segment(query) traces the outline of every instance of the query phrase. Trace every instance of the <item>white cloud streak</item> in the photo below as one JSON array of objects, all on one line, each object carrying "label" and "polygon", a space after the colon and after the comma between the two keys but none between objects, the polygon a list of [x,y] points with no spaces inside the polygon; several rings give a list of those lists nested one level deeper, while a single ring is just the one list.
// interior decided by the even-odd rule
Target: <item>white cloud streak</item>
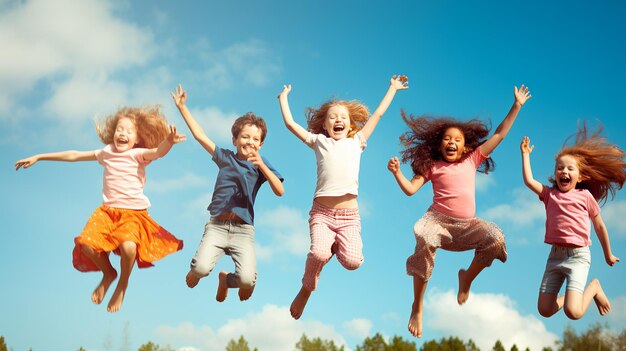
[{"label": "white cloud streak", "polygon": [[155,332],[162,340],[162,344],[176,345],[179,351],[222,351],[230,340],[238,340],[241,335],[246,339],[250,347],[262,350],[285,351],[291,351],[304,333],[309,339],[318,337],[325,340],[332,340],[337,345],[345,345],[346,341],[333,327],[316,321],[297,321],[292,318],[287,307],[281,307],[273,305],[266,305],[258,312],[252,312],[239,319],[230,319],[216,330],[209,326],[195,326],[189,323],[185,323],[177,326],[159,326]]},{"label": "white cloud streak", "polygon": [[257,242],[257,258],[260,260],[270,260],[273,256],[284,253],[301,256],[308,252],[310,238],[308,228],[308,218],[299,210],[283,206],[264,212],[256,216],[255,226],[269,228],[266,232],[270,233],[271,241],[268,245],[261,245]]},{"label": "white cloud streak", "polygon": [[491,349],[497,340],[501,341],[507,350],[514,344],[520,349],[528,347],[532,350],[540,350],[546,346],[554,346],[554,342],[558,340],[558,336],[547,330],[543,322],[532,315],[522,315],[516,308],[514,303],[508,296],[499,294],[472,294],[467,302],[462,306],[457,305],[456,294],[452,291],[442,291],[434,289],[427,295],[425,303],[429,310],[425,319],[425,324],[444,335],[454,335],[464,340],[472,339],[480,349],[485,350]]}]

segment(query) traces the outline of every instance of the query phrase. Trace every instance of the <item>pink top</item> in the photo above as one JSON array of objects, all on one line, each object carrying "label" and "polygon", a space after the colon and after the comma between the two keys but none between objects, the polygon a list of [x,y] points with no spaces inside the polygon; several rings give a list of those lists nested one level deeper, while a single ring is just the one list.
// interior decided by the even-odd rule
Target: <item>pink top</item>
[{"label": "pink top", "polygon": [[143,159],[143,153],[147,150],[144,148],[136,148],[123,152],[114,152],[111,144],[102,149],[96,150],[95,154],[98,161],[104,167],[103,180],[103,205],[111,207],[131,209],[147,209],[150,205],[150,201],[143,193],[146,178],[145,167],[151,162]]},{"label": "pink top", "polygon": [[583,247],[591,245],[590,234],[590,218],[593,218],[600,213],[600,208],[597,202],[589,191],[585,189],[575,189],[565,193],[555,188],[549,187],[544,185],[539,198],[545,204],[546,210],[546,227],[545,242],[549,244],[565,244]]},{"label": "pink top", "polygon": [[457,218],[473,218],[476,212],[475,201],[475,181],[476,171],[480,164],[489,157],[482,154],[480,148],[477,148],[459,162],[451,163],[442,160],[436,161],[431,170],[423,177],[427,180],[432,181],[433,191],[433,203],[431,208],[445,215]]}]

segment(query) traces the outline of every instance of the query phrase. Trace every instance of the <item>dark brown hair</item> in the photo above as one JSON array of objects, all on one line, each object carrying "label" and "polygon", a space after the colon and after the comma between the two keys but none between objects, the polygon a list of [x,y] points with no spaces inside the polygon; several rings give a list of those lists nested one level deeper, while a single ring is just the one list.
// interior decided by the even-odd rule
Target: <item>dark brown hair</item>
[{"label": "dark brown hair", "polygon": [[247,113],[240,117],[236,119],[231,128],[231,131],[233,138],[237,138],[237,137],[245,125],[253,125],[258,127],[261,131],[261,142],[263,142],[267,134],[267,128],[265,120],[262,117],[258,116],[251,112],[247,112]]},{"label": "dark brown hair", "polygon": [[[413,115],[407,116],[404,110],[401,110],[402,117],[409,127],[411,129],[400,136],[400,141],[404,148],[401,152],[402,163],[409,162],[415,176],[419,175],[423,176],[428,173],[436,161],[443,160],[443,156],[440,150],[440,146],[444,132],[450,128],[457,128],[463,133],[465,140],[466,155],[480,146],[485,140],[489,133],[490,129],[483,121],[477,119],[473,119],[463,122],[453,118],[445,117],[436,117],[425,115],[414,117]],[[478,169],[479,172],[487,173],[495,168],[495,163],[490,157],[482,163]]]}]

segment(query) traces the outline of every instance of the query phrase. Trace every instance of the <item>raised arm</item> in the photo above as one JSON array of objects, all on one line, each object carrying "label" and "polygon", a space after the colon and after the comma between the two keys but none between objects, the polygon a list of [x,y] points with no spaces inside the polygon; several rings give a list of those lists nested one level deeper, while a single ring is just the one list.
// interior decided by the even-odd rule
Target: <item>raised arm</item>
[{"label": "raised arm", "polygon": [[600,214],[597,214],[592,220],[593,226],[602,247],[605,259],[608,265],[612,266],[621,260],[612,254],[608,232]]},{"label": "raised arm", "polygon": [[285,124],[288,129],[297,137],[302,141],[306,141],[306,137],[309,132],[304,128],[294,121],[289,105],[288,100],[288,96],[291,91],[291,85],[284,85],[283,90],[278,96],[279,101],[282,115]]},{"label": "raised arm", "polygon": [[69,150],[59,152],[47,153],[34,155],[24,159],[19,160],[15,164],[16,171],[23,167],[25,169],[33,166],[36,162],[44,160],[51,161],[78,162],[76,161],[95,161],[96,159],[95,151],[81,151]]},{"label": "raised arm", "polygon": [[526,135],[522,140],[520,147],[522,158],[522,172],[525,185],[531,190],[538,195],[542,193],[543,185],[533,178],[532,171],[530,161],[530,154],[534,148],[534,146],[530,146],[530,140]]},{"label": "raised arm", "polygon": [[146,150],[143,155],[144,159],[149,160],[154,160],[160,158],[164,156],[169,152],[173,145],[186,140],[186,136],[177,133],[176,126],[170,125],[170,132],[167,138],[160,143],[157,148],[154,148]]},{"label": "raised arm", "polygon": [[522,84],[520,88],[514,87],[514,95],[515,99],[513,104],[505,118],[498,126],[492,136],[480,146],[481,152],[485,155],[490,155],[493,151],[505,138],[513,124],[521,108],[526,102],[526,101],[532,97],[528,88]]},{"label": "raised arm", "polygon": [[405,177],[400,168],[400,163],[398,157],[392,157],[388,163],[388,169],[394,176],[397,182],[401,189],[407,196],[411,196],[417,192],[425,183],[425,178],[421,176],[417,176],[413,177],[410,181]]},{"label": "raised arm", "polygon": [[366,140],[368,139],[374,130],[379,121],[382,116],[386,111],[390,105],[395,95],[397,90],[403,90],[409,88],[408,83],[408,77],[403,75],[393,75],[390,80],[390,84],[388,90],[376,109],[365,124],[361,130],[362,133]]},{"label": "raised arm", "polygon": [[213,156],[215,149],[215,144],[205,133],[201,126],[197,122],[190,112],[186,105],[187,95],[180,84],[179,84],[175,91],[171,93],[175,103],[180,113],[195,139],[202,145],[211,156]]}]

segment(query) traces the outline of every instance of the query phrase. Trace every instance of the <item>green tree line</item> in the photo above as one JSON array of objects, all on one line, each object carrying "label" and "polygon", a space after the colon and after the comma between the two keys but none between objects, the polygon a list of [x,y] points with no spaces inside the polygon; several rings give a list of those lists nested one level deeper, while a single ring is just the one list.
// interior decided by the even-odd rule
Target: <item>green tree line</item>
[{"label": "green tree line", "polygon": [[[399,336],[395,336],[387,340],[378,332],[374,336],[365,338],[362,343],[356,346],[354,351],[591,351],[626,351],[626,328],[620,332],[615,332],[598,323],[590,326],[587,330],[578,333],[570,326],[566,327],[560,340],[554,346],[547,346],[540,350],[520,349],[517,345],[513,345],[507,350],[501,341],[497,340],[491,349],[483,350],[479,349],[473,340],[465,341],[457,337],[449,337],[426,341],[418,348],[414,341],[406,340]],[[345,346],[336,345],[334,341],[318,338],[310,338],[303,334],[299,340],[294,346],[294,351],[345,351]],[[262,351],[250,345],[243,335],[236,340],[231,339],[225,347],[225,351]],[[139,347],[138,351],[176,351],[169,345],[162,346],[151,341],[149,341]],[[16,351],[8,346],[4,336],[0,336],[0,351]],[[86,351],[81,345],[76,351]],[[31,347],[28,351],[34,351]]]}]

